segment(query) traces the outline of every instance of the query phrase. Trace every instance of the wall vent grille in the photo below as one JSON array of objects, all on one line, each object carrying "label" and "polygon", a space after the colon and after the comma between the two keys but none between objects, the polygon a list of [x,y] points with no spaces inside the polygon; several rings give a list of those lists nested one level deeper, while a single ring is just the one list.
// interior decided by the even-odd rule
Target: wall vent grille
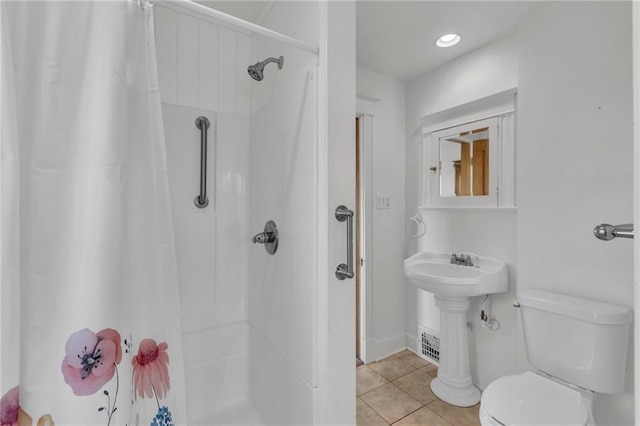
[{"label": "wall vent grille", "polygon": [[418,342],[418,353],[427,360],[437,365],[439,364],[440,346],[440,339],[438,333],[434,330],[424,327],[419,327],[418,330],[419,337]]}]

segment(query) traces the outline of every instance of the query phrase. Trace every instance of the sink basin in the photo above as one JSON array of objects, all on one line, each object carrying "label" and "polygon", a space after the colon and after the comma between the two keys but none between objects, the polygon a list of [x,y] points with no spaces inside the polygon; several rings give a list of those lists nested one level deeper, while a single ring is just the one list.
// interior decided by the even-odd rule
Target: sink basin
[{"label": "sink basin", "polygon": [[404,261],[404,272],[411,283],[422,289],[443,297],[470,297],[488,294],[507,292],[508,288],[508,271],[505,262],[498,259],[464,252],[464,256],[469,256],[473,262],[473,266],[450,264],[452,253],[419,252]]}]

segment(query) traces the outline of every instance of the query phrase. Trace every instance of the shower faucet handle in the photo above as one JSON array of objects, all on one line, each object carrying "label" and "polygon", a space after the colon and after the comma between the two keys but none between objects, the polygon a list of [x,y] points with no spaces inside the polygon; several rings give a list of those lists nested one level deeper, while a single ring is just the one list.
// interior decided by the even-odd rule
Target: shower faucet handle
[{"label": "shower faucet handle", "polygon": [[262,232],[257,234],[252,238],[253,245],[254,244],[258,243],[262,244],[271,243],[275,240],[276,236],[272,233]]},{"label": "shower faucet handle", "polygon": [[257,234],[251,239],[253,244],[259,243],[260,244],[264,244],[267,252],[272,255],[276,253],[278,246],[278,230],[276,224],[271,219],[264,225],[264,231]]}]

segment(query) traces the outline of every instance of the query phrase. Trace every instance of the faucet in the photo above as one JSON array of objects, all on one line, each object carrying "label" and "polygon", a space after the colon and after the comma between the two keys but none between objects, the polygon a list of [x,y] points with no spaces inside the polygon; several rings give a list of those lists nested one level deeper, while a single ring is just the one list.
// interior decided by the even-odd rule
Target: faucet
[{"label": "faucet", "polygon": [[450,263],[452,264],[466,266],[474,266],[473,262],[470,256],[469,255],[465,255],[461,253],[460,255],[453,253],[451,257]]},{"label": "faucet", "polygon": [[254,244],[258,243],[262,244],[265,244],[274,242],[276,240],[276,236],[271,232],[262,232],[257,234],[252,238],[253,245]]}]

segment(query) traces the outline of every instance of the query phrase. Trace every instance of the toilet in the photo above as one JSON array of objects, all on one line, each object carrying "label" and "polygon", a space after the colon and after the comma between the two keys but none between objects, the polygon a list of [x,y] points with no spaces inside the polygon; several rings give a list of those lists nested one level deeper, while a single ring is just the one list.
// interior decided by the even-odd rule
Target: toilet
[{"label": "toilet", "polygon": [[592,404],[597,393],[617,393],[623,391],[632,312],[626,307],[539,290],[527,289],[518,292],[518,300],[528,361],[535,370],[503,377],[494,381],[486,388],[481,397],[480,420],[482,426],[550,425],[593,425]]}]

